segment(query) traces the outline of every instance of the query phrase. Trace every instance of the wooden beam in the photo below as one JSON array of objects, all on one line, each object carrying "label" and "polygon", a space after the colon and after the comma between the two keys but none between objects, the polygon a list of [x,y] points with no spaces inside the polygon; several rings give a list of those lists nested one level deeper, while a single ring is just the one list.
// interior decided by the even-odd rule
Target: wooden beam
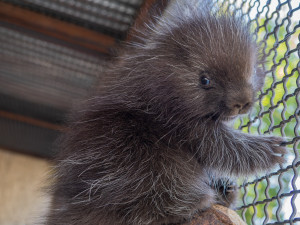
[{"label": "wooden beam", "polygon": [[13,120],[32,125],[49,129],[53,130],[62,131],[64,130],[64,126],[63,126],[56,124],[51,123],[41,120],[26,116],[25,116],[18,114],[9,112],[2,110],[0,110],[0,117]]},{"label": "wooden beam", "polygon": [[116,43],[115,39],[111,37],[76,25],[69,23],[41,14],[18,7],[7,3],[0,2],[0,21],[4,21],[10,23],[32,30],[39,32],[58,39],[93,50],[103,53],[109,53],[109,49],[115,45]]}]

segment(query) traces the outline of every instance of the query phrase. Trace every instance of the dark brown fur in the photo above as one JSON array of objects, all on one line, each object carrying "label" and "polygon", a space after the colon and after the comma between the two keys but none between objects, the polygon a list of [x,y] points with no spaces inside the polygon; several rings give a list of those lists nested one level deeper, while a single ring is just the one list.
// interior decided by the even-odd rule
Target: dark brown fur
[{"label": "dark brown fur", "polygon": [[[249,27],[242,22],[240,18],[212,11],[209,6],[203,6],[201,10],[192,9],[185,11],[190,5],[177,5],[165,21],[159,20],[141,42],[129,46],[120,61],[108,74],[110,78],[81,108],[74,113],[67,132],[61,139],[60,152],[57,158],[56,181],[53,190],[53,201],[51,210],[46,224],[74,225],[79,224],[103,225],[128,224],[160,224],[177,223],[189,219],[196,212],[204,210],[217,202],[229,206],[235,198],[231,183],[227,186],[227,177],[234,175],[247,175],[266,170],[285,160],[279,155],[286,150],[278,145],[283,141],[280,137],[255,136],[239,132],[228,127],[225,122],[238,114],[246,113],[253,104],[255,94],[263,85],[264,75],[259,72],[259,63],[257,59],[257,47],[249,33]],[[208,77],[211,82],[207,87],[200,82],[202,76]]]}]

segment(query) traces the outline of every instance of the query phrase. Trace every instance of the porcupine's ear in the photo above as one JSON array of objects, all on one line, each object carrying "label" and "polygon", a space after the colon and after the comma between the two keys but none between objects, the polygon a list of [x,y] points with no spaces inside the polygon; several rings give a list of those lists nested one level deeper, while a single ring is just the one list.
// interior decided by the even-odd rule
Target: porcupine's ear
[{"label": "porcupine's ear", "polygon": [[165,9],[169,6],[172,1],[170,0],[160,0],[151,5],[151,4],[146,2],[142,4],[147,4],[143,8],[139,13],[138,17],[136,19],[132,29],[128,32],[127,36],[127,40],[132,42],[136,42],[138,43],[140,42],[144,44],[144,41],[149,38],[148,35],[151,34],[151,30],[154,29],[154,28],[158,21],[162,16]]}]

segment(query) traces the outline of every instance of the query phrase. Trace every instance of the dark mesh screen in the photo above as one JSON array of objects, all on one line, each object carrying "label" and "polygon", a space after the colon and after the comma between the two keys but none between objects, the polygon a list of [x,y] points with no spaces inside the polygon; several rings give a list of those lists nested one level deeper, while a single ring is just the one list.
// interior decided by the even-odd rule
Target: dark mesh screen
[{"label": "dark mesh screen", "polygon": [[138,9],[144,1],[142,0],[7,0],[5,1],[40,13],[41,13],[69,22],[85,27],[120,38],[123,37],[134,21]]},{"label": "dark mesh screen", "polygon": [[69,109],[71,102],[84,96],[101,74],[105,61],[100,57],[92,56],[55,43],[38,38],[20,31],[0,26],[0,81],[1,85],[0,94],[4,94],[41,104],[45,104],[49,106],[64,110]]}]

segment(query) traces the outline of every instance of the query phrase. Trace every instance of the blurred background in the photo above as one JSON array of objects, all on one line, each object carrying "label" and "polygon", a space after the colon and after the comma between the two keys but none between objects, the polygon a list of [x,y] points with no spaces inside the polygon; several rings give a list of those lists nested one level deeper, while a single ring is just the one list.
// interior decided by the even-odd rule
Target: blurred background
[{"label": "blurred background", "polygon": [[[63,128],[66,115],[74,103],[85,97],[93,86],[98,80],[120,42],[128,39],[131,26],[146,20],[147,12],[151,6],[159,7],[155,0],[21,0],[12,0],[4,1],[0,0],[0,7],[0,134],[0,147],[44,157],[51,157],[53,153],[52,144]],[[139,12],[143,13],[138,18]]]},{"label": "blurred background", "polygon": [[86,97],[93,86],[101,77],[102,73],[109,64],[110,60],[114,55],[121,42],[125,42],[131,38],[130,32],[133,26],[140,27],[149,19],[148,11],[154,9],[164,10],[167,5],[168,1],[146,0],[6,0],[0,0],[0,224],[31,224],[37,214],[42,216],[41,212],[46,210],[49,198],[40,191],[40,187],[45,186],[46,176],[51,168],[51,164],[48,160],[52,158],[55,151],[54,142],[63,130],[65,125],[66,117],[73,104]]},{"label": "blurred background", "polygon": [[[45,212],[50,198],[40,189],[47,184],[47,174],[51,172],[51,159],[56,151],[54,143],[56,139],[64,129],[66,118],[72,106],[86,97],[93,86],[101,79],[101,75],[109,65],[121,43],[132,39],[133,27],[142,29],[144,24],[150,20],[149,11],[156,10],[164,11],[168,5],[169,0],[0,0],[0,225],[21,224],[30,224]],[[249,224],[300,224],[300,181],[298,177],[300,170],[300,118],[300,80],[299,76],[300,36],[300,0],[214,0],[225,9],[230,9],[242,15],[251,22],[258,41],[262,41],[262,49],[268,60],[265,68],[267,75],[265,86],[259,95],[257,105],[249,116],[236,121],[235,127],[245,132],[279,135],[288,138],[289,155],[287,157],[288,163],[270,174],[241,180],[241,196],[238,211],[243,219]],[[194,6],[201,7],[201,3]]]}]

